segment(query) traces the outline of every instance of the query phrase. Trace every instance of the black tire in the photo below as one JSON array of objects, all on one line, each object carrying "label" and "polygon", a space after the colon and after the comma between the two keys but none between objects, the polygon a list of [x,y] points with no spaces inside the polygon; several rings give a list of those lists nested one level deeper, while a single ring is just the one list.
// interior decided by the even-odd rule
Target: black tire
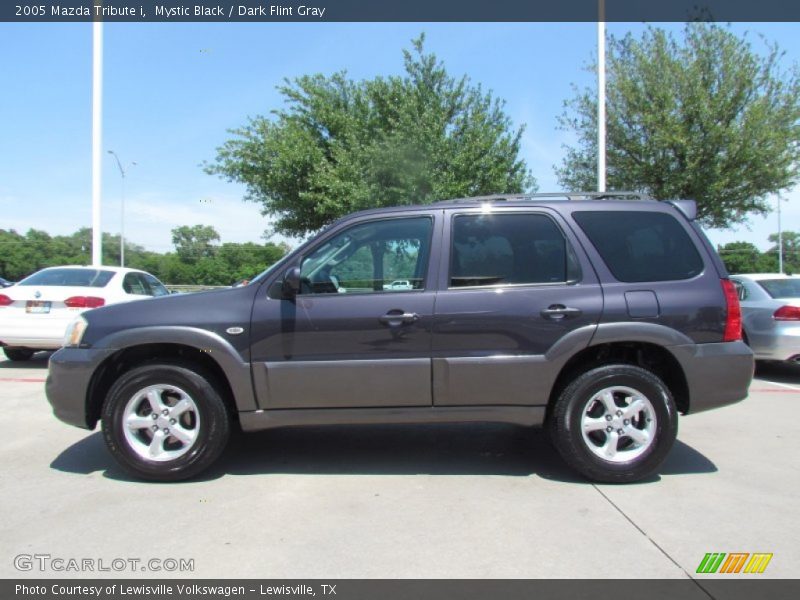
[{"label": "black tire", "polygon": [[21,348],[3,347],[3,351],[8,360],[13,361],[29,361],[35,352],[33,349]]},{"label": "black tire", "polygon": [[[140,478],[156,481],[176,481],[191,478],[209,467],[224,450],[230,434],[231,418],[223,400],[214,385],[212,378],[188,365],[180,364],[156,363],[135,368],[123,374],[110,389],[102,410],[102,428],[105,442],[114,459],[129,473]],[[149,427],[125,431],[124,419],[131,414],[129,404],[136,405],[134,398],[141,398],[143,390],[152,386],[165,391],[156,393],[165,403],[176,402],[180,397],[179,391],[183,391],[194,404],[193,408],[176,419],[188,419],[186,424],[194,437],[191,443],[183,444],[174,437],[165,436],[165,441],[159,445],[163,449],[187,447],[181,455],[171,459],[153,460],[142,456],[143,447],[154,435]],[[149,409],[149,402],[142,400],[137,404],[142,408],[136,416],[153,417],[153,411]]]},{"label": "black tire", "polygon": [[[636,481],[648,476],[658,468],[672,447],[677,435],[677,412],[671,392],[658,376],[647,370],[634,365],[616,364],[592,369],[582,374],[564,389],[553,407],[547,424],[552,441],[567,464],[590,480],[607,483],[624,483]],[[633,396],[626,397],[625,393],[614,388],[631,389],[641,394],[650,406],[623,422],[626,401],[632,403]],[[599,391],[610,390],[617,409],[610,420],[607,405],[599,400]],[[584,423],[590,419],[597,423],[607,422],[609,428],[583,432]],[[646,432],[648,441],[639,444],[625,432],[638,437]],[[609,454],[602,449],[614,445],[613,458],[605,458]],[[627,459],[626,454],[634,458]]]}]

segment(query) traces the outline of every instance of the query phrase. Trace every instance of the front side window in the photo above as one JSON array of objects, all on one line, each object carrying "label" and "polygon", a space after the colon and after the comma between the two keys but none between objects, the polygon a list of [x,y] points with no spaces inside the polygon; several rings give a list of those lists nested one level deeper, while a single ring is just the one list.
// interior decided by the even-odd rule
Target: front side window
[{"label": "front side window", "polygon": [[459,215],[454,218],[452,231],[450,271],[450,287],[470,287],[496,285],[558,283],[579,278],[577,263],[562,232],[549,217],[539,214],[508,214]]},{"label": "front side window", "polygon": [[149,274],[144,274],[143,276],[150,289],[150,295],[157,297],[162,296],[169,295],[169,292],[165,286],[157,279],[153,276]]},{"label": "front side window", "polygon": [[123,280],[123,289],[126,293],[136,295],[150,295],[147,284],[141,276],[137,273],[127,273]]},{"label": "front side window", "polygon": [[424,289],[424,285],[430,248],[433,220],[429,217],[389,219],[364,223],[348,228],[321,245],[305,258],[301,265],[301,294],[347,294],[389,292],[405,292]]}]

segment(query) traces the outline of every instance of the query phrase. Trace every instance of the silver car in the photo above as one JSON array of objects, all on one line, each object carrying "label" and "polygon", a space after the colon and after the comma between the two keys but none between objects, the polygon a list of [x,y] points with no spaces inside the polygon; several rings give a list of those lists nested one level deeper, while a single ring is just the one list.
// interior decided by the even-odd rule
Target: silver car
[{"label": "silver car", "polygon": [[757,360],[769,360],[786,361],[800,364],[800,277],[780,274],[742,274],[731,276],[737,288],[741,305],[745,341],[751,346]]}]

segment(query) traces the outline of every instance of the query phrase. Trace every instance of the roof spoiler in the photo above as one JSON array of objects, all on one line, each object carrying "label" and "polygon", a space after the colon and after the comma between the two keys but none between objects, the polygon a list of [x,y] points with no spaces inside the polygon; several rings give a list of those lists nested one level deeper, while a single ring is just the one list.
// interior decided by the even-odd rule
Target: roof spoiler
[{"label": "roof spoiler", "polygon": [[697,217],[697,208],[695,200],[681,199],[683,200],[668,200],[667,202],[675,207],[690,221],[694,221]]}]

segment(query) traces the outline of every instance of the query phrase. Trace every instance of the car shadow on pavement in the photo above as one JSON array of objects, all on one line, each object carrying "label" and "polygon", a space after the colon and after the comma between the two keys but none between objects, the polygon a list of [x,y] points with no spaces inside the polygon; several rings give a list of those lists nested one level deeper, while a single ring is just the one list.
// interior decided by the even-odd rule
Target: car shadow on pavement
[{"label": "car shadow on pavement", "polygon": [[794,385],[800,384],[800,365],[773,361],[756,361],[755,377],[765,379],[776,382]]},{"label": "car shadow on pavement", "polygon": [[[228,475],[247,476],[272,474],[371,475],[465,475],[538,476],[549,480],[587,485],[587,481],[569,469],[549,442],[543,430],[500,424],[438,424],[430,425],[333,426],[288,428],[247,434],[235,433],[222,457],[210,469],[191,481],[209,481]],[[133,480],[113,461],[99,432],[90,435],[66,449],[51,463],[51,468],[68,473],[85,474],[101,471],[110,479],[128,481]],[[644,482],[658,481],[661,475],[673,475],[716,472],[716,467],[707,457],[678,440],[658,473]]]},{"label": "car shadow on pavement", "polygon": [[0,360],[0,370],[5,369],[18,369],[47,370],[49,358],[53,352],[45,351],[41,351],[34,354],[32,358],[26,361],[22,361]]}]

